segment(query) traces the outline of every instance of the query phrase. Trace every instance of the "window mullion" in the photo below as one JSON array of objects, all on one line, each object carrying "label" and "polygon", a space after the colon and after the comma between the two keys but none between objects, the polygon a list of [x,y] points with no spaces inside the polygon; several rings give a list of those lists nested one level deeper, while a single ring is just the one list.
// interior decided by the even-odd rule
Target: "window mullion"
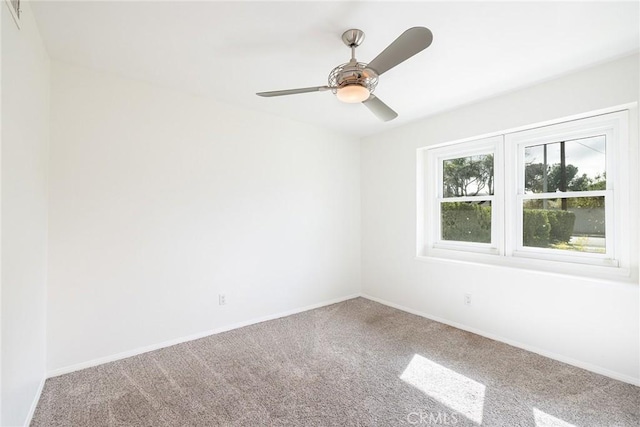
[{"label": "window mullion", "polygon": [[494,201],[495,197],[494,195],[485,195],[481,196],[466,196],[452,197],[438,198],[437,201],[440,202],[473,202]]},{"label": "window mullion", "polygon": [[553,199],[583,198],[586,197],[600,197],[605,195],[608,190],[593,190],[591,191],[575,191],[565,192],[543,193],[518,194],[518,197],[525,200]]}]

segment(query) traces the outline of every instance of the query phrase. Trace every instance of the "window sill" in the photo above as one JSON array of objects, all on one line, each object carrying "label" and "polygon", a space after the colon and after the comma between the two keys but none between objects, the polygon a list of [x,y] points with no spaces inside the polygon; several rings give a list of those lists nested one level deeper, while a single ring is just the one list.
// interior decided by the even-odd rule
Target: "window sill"
[{"label": "window sill", "polygon": [[581,264],[522,257],[510,257],[433,248],[425,255],[417,255],[416,259],[423,262],[437,262],[451,264],[462,264],[496,268],[507,268],[534,272],[540,274],[577,278],[600,283],[633,284],[638,285],[637,272],[633,272],[630,268],[610,266]]}]

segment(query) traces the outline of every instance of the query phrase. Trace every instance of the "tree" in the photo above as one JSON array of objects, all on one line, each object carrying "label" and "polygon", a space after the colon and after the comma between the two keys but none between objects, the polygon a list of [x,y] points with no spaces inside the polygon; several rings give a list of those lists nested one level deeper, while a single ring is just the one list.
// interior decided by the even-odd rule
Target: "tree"
[{"label": "tree", "polygon": [[[579,171],[577,167],[569,163],[565,168],[567,184],[566,191],[593,191],[606,189],[606,174],[596,175],[593,179],[586,174],[579,175]],[[526,165],[525,170],[525,190],[528,192],[539,193],[543,192],[544,180],[544,163],[531,163]],[[552,165],[547,165],[547,192],[555,192],[560,190],[561,184],[561,164],[557,163]],[[587,208],[604,207],[604,200],[600,197],[582,197],[580,198],[563,199],[567,201],[567,207],[583,207]],[[542,208],[542,201],[539,200],[530,200],[529,208]]]},{"label": "tree", "polygon": [[445,196],[451,197],[474,196],[484,192],[486,194],[493,194],[494,179],[493,154],[488,155],[474,156],[453,159],[444,161],[443,182]]},{"label": "tree", "polygon": [[[571,207],[592,208],[604,208],[604,197],[585,197],[583,198],[578,198],[571,200]],[[585,187],[583,191],[589,191],[606,190],[606,173],[601,174],[592,179],[587,177],[584,183]]]},{"label": "tree", "polygon": [[[544,166],[542,163],[526,164],[525,173],[525,190],[530,192],[539,193],[543,192],[544,178]],[[585,180],[591,180],[584,174],[576,179],[579,169],[575,166],[571,164],[566,165],[567,191],[585,191]],[[559,190],[561,185],[561,165],[558,163],[553,165],[547,165],[547,192],[555,192]]]}]

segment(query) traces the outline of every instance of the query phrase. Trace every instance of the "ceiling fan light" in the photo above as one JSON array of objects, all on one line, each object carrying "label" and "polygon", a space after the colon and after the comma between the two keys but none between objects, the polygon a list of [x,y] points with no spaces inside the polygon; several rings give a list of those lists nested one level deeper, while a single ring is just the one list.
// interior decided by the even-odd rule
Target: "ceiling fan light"
[{"label": "ceiling fan light", "polygon": [[339,100],[346,103],[359,103],[364,101],[368,99],[370,95],[370,91],[366,87],[354,84],[342,87],[338,89],[336,95]]}]

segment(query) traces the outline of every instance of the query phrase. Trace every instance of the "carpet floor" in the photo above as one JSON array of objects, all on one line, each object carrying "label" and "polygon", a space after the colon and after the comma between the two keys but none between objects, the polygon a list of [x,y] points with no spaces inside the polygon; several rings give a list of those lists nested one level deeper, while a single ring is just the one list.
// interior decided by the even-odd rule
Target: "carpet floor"
[{"label": "carpet floor", "polygon": [[360,298],[212,336],[46,380],[31,426],[348,426],[444,425],[469,426],[595,427],[640,425],[640,388],[571,366],[492,340]]}]

